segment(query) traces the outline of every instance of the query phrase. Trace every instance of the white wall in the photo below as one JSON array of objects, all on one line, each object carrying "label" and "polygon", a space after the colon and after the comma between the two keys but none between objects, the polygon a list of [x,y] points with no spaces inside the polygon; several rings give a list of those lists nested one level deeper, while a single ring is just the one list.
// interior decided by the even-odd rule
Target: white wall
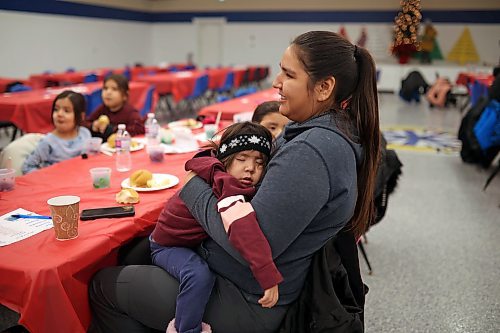
[{"label": "white wall", "polygon": [[[174,62],[184,62],[189,52],[197,53],[197,31],[194,23],[139,23],[127,21],[71,17],[67,16],[23,13],[0,11],[0,76],[25,77],[32,73],[39,73],[48,69],[58,71],[71,67],[86,69],[102,67],[118,67],[136,62],[147,64],[156,64],[163,61]],[[239,23],[227,22],[223,30],[223,53],[222,65],[251,64],[263,64],[271,66],[273,76],[276,72],[282,53],[294,36],[306,31],[316,29],[338,31],[341,24],[325,23]],[[392,23],[382,24],[344,24],[351,41],[357,41],[362,26],[367,27],[368,34],[367,46],[378,63],[396,63],[396,59],[388,54],[392,33]],[[500,25],[494,25],[468,24],[481,60],[491,66],[498,64],[500,53],[499,37],[500,33]],[[464,26],[457,24],[436,24],[439,45],[445,57],[463,32]]]},{"label": "white wall", "polygon": [[[273,23],[237,23],[227,22],[223,30],[224,49],[222,65],[249,64],[263,64],[270,65],[272,70],[271,76],[278,70],[278,64],[283,52],[293,38],[299,34],[311,30],[324,30],[339,31],[341,24]],[[153,62],[168,61],[173,62],[185,60],[188,52],[197,53],[196,29],[194,24],[188,23],[174,24],[158,23],[153,26]],[[367,46],[378,64],[397,64],[396,59],[389,54],[389,49],[392,38],[393,24],[344,24],[349,38],[354,42],[358,40],[362,26],[366,26],[368,33]],[[500,35],[500,25],[485,25],[476,24],[468,25],[478,53],[483,64],[491,67],[499,63],[500,47],[498,39]],[[461,35],[465,26],[457,24],[435,24],[438,34],[438,40],[442,53],[445,58]],[[443,65],[444,61],[436,61],[436,65]]]},{"label": "white wall", "polygon": [[21,78],[26,77],[33,73],[40,73],[46,70],[63,71],[69,67],[74,67],[78,69],[89,69],[103,67],[119,67],[136,62],[152,63],[151,25],[146,23],[137,23],[129,21],[123,21],[40,14],[20,13],[8,11],[0,11],[0,76]]}]

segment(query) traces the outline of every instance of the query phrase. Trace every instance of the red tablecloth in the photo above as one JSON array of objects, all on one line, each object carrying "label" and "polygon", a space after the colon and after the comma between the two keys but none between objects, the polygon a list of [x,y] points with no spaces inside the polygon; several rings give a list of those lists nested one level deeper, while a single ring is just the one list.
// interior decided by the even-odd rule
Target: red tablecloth
[{"label": "red tablecloth", "polygon": [[[98,89],[102,88],[102,83],[97,82],[63,87],[33,90],[33,91],[0,94],[0,120],[13,122],[19,128],[25,132],[30,132],[47,133],[53,129],[51,118],[51,108],[55,96],[65,90],[72,90],[84,94],[89,94]],[[131,82],[129,85],[129,99],[131,104],[136,108],[140,110],[144,105],[150,84],[139,82]]]},{"label": "red tablecloth", "polygon": [[0,93],[1,93],[5,92],[8,84],[15,82],[20,82],[24,84],[27,84],[27,81],[24,79],[12,78],[0,77]]},{"label": "red tablecloth", "polygon": [[248,67],[244,66],[237,66],[233,68],[234,76],[234,81],[233,83],[235,88],[239,88],[242,85],[244,77],[245,74],[248,69]]},{"label": "red tablecloth", "polygon": [[30,85],[35,89],[42,89],[46,87],[49,81],[56,83],[59,85],[63,85],[83,83],[86,76],[90,74],[94,74],[97,75],[98,80],[102,81],[105,75],[112,71],[110,68],[99,68],[101,69],[90,70],[86,70],[70,72],[52,73],[34,74],[29,76]]},{"label": "red tablecloth", "polygon": [[150,84],[154,84],[158,93],[161,94],[172,94],[175,101],[179,101],[189,96],[193,91],[196,79],[200,76],[202,72],[196,71],[184,71],[180,72],[163,73],[143,76],[138,77],[133,80],[136,82],[144,82]]},{"label": "red tablecloth", "polygon": [[133,80],[141,82],[146,82],[155,85],[159,94],[171,94],[176,102],[178,102],[186,98],[191,95],[194,89],[196,81],[202,74],[207,74],[209,78],[209,89],[215,89],[223,86],[227,73],[232,69],[228,68],[218,68],[202,71],[195,70],[191,71],[185,71],[166,73],[162,73],[137,77]]},{"label": "red tablecloth", "polygon": [[[91,316],[87,295],[88,283],[93,274],[104,267],[116,264],[116,252],[119,247],[134,237],[149,234],[164,204],[182,185],[185,174],[183,163],[194,154],[166,155],[164,163],[158,164],[150,162],[144,150],[132,152],[133,166],[132,171],[123,173],[117,172],[114,167],[114,158],[102,154],[90,157],[86,160],[75,158],[18,178],[14,190],[10,192],[0,192],[0,216],[18,208],[23,208],[40,214],[51,215],[46,202],[49,198],[60,195],[76,195],[81,198],[80,209],[116,206],[115,195],[120,189],[120,182],[137,169],[146,169],[158,173],[168,173],[179,177],[181,183],[173,188],[154,192],[140,192],[140,203],[135,205],[136,215],[132,217],[79,222],[79,235],[76,239],[65,241],[56,241],[53,229],[49,229],[27,239],[0,248],[0,303],[19,313],[21,322],[30,332],[73,333],[86,332]],[[111,189],[93,189],[90,177],[89,168],[107,166],[112,167]]]},{"label": "red tablecloth", "polygon": [[276,89],[272,88],[235,99],[232,99],[222,103],[213,104],[202,108],[198,114],[206,116],[216,116],[220,112],[222,112],[221,119],[232,121],[235,114],[246,112],[253,112],[257,106],[263,102],[280,99]]}]

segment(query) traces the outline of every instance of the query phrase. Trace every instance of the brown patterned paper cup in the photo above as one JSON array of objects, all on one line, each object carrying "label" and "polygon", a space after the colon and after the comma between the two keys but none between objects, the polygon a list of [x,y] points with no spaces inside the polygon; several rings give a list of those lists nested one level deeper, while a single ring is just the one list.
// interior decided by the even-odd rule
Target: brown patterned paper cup
[{"label": "brown patterned paper cup", "polygon": [[50,208],[56,237],[59,240],[68,240],[78,237],[79,204],[81,198],[77,196],[59,196],[49,199],[47,202]]}]

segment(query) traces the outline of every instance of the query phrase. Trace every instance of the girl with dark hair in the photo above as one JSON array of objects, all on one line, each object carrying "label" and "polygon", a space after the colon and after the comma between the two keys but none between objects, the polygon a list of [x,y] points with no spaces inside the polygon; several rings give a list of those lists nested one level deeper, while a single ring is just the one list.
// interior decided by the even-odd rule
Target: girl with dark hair
[{"label": "girl with dark hair", "polygon": [[53,103],[51,116],[55,129],[44,137],[38,144],[34,151],[30,154],[24,162],[22,169],[23,174],[28,173],[53,164],[79,155],[83,152],[85,141],[91,137],[90,133],[88,129],[80,125],[82,122],[86,107],[85,97],[78,93],[68,90],[57,95]]},{"label": "girl with dark hair", "polygon": [[[244,122],[234,124],[226,128],[219,143],[212,142],[211,149],[201,152],[186,163],[186,169],[193,170],[212,186],[212,190],[218,199],[217,209],[221,214],[224,227],[231,243],[249,264],[253,275],[263,290],[263,295],[258,302],[264,307],[269,308],[275,305],[278,299],[278,284],[283,280],[273,261],[270,247],[260,229],[251,205],[246,200],[251,199],[255,192],[255,185],[261,180],[271,152],[272,134],[264,127],[256,123]],[[210,332],[210,326],[202,322],[203,314],[211,293],[215,278],[205,261],[190,248],[198,246],[209,236],[197,222],[176,193],[166,204],[150,237],[152,262],[164,269],[179,281],[180,285],[176,303],[175,319],[168,324],[167,333],[184,332]]]},{"label": "girl with dark hair", "polygon": [[261,103],[257,106],[254,112],[252,117],[252,121],[260,124],[267,128],[270,131],[274,138],[277,138],[281,133],[286,125],[289,121],[289,119],[279,113],[279,107],[280,105],[278,101],[269,101]]},{"label": "girl with dark hair", "polygon": [[138,110],[128,103],[129,91],[128,79],[124,76],[119,74],[112,74],[105,78],[101,94],[103,102],[88,118],[85,125],[91,130],[93,136],[98,137],[102,137],[104,142],[111,134],[116,132],[118,124],[125,124],[127,130],[132,136],[145,133],[144,122]]},{"label": "girl with dark hair", "polygon": [[[270,245],[274,261],[284,280],[279,286],[280,296],[277,305],[269,309],[261,307],[258,303],[262,290],[252,275],[247,264],[231,246],[216,207],[217,199],[204,180],[191,174],[180,193],[180,198],[210,237],[197,249],[215,275],[214,287],[203,317],[217,333],[276,332],[280,325],[291,303],[297,299],[303,287],[314,254],[346,226],[357,236],[362,234],[374,217],[373,195],[380,150],[380,138],[375,65],[367,50],[353,45],[334,32],[313,31],[298,36],[285,51],[280,63],[281,70],[272,84],[281,95],[279,111],[292,121],[276,141],[276,150],[268,165],[264,179],[250,203],[258,219],[260,227]],[[161,330],[168,326],[164,316],[172,316],[178,287],[176,280],[152,266],[124,266],[104,269],[94,277],[90,290],[91,305],[94,311],[92,332],[148,332],[146,326]]]}]

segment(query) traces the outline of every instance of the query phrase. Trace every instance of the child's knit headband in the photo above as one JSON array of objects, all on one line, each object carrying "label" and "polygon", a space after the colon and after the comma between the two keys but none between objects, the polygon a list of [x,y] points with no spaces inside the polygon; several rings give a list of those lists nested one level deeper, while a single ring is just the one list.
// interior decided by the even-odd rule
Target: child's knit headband
[{"label": "child's knit headband", "polygon": [[267,138],[263,136],[254,134],[241,134],[232,137],[225,141],[220,143],[220,145],[217,151],[217,158],[220,160],[226,157],[235,153],[247,150],[255,150],[265,154],[269,159],[271,150],[271,141]]}]

